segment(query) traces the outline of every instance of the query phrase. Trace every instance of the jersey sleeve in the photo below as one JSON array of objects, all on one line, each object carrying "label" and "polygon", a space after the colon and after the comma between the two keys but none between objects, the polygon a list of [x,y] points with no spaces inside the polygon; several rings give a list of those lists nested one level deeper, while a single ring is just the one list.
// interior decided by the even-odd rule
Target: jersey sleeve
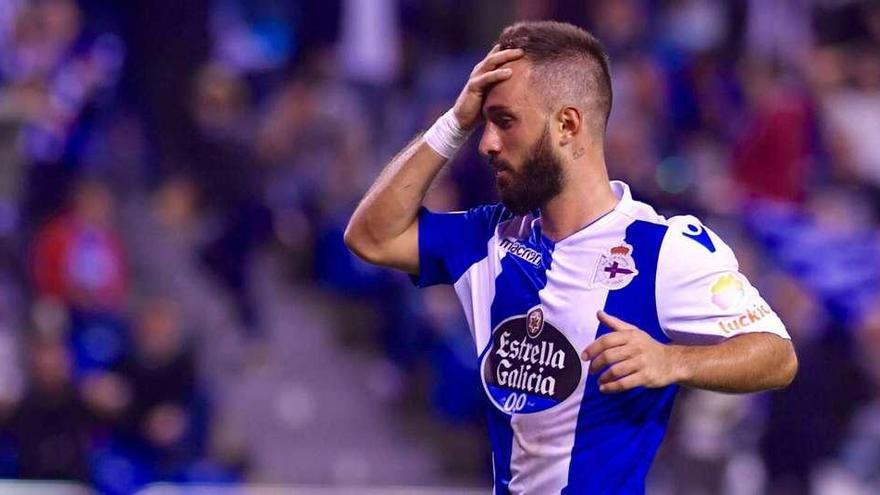
[{"label": "jersey sleeve", "polygon": [[712,344],[743,333],[766,332],[788,339],[790,338],[781,320],[759,293],[741,273],[734,253],[717,235],[692,216],[670,218],[669,227],[660,250],[657,272],[656,293],[658,318],[662,329],[673,342],[687,344]]},{"label": "jersey sleeve", "polygon": [[439,284],[453,284],[472,265],[488,255],[488,240],[494,235],[495,227],[506,213],[502,205],[487,205],[460,212],[444,213],[435,213],[423,207],[419,214],[418,236],[419,256],[419,275],[410,277],[417,287],[426,287]]}]

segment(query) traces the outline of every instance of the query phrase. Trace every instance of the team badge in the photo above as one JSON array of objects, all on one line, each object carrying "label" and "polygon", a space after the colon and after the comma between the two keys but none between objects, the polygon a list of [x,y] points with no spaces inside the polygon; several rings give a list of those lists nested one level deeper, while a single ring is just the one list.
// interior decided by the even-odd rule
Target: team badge
[{"label": "team badge", "polygon": [[628,285],[633,278],[638,274],[633,257],[632,258],[633,247],[623,242],[622,244],[611,248],[608,254],[601,255],[593,278],[594,285],[602,286],[612,290],[620,289]]},{"label": "team badge", "polygon": [[543,329],[544,323],[543,313],[541,308],[536,308],[528,313],[527,319],[528,321],[527,330],[528,336],[534,339],[538,337]]}]

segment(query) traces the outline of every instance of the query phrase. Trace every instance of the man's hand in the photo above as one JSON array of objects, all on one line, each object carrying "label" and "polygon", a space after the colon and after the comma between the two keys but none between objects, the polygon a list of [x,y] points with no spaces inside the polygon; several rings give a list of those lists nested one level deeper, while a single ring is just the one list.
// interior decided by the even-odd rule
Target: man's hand
[{"label": "man's hand", "polygon": [[507,79],[512,75],[512,69],[500,67],[504,64],[521,58],[524,52],[520,49],[511,49],[501,50],[499,45],[495,45],[485,58],[474,67],[467,83],[458,97],[453,108],[453,112],[462,129],[469,131],[477,126],[482,118],[482,104],[486,94],[491,86]]},{"label": "man's hand", "polygon": [[613,331],[601,337],[588,346],[582,354],[582,360],[591,361],[589,372],[595,374],[608,367],[598,380],[600,392],[615,393],[626,391],[641,386],[657,388],[666,386],[677,381],[677,360],[675,354],[675,347],[662,344],[653,339],[650,335],[636,327],[600,310],[597,314],[599,321]]}]

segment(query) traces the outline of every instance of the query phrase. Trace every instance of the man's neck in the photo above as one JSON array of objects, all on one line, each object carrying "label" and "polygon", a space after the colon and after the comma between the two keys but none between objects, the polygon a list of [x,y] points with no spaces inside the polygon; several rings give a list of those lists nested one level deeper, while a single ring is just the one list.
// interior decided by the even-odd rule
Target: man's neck
[{"label": "man's neck", "polygon": [[541,210],[541,227],[543,235],[556,242],[566,238],[585,227],[615,208],[619,200],[612,191],[603,161],[596,166],[578,167],[583,172],[578,174],[571,174],[566,177],[566,184],[562,192],[544,206]]}]

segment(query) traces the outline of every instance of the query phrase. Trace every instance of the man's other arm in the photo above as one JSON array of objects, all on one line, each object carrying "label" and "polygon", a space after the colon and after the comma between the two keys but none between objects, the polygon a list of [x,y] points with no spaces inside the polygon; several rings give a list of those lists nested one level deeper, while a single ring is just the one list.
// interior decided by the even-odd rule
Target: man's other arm
[{"label": "man's other arm", "polygon": [[734,393],[744,393],[786,387],[793,379],[798,368],[796,355],[784,323],[740,271],[734,252],[716,234],[694,217],[682,216],[669,219],[669,226],[659,254],[656,284],[656,303],[658,323],[672,344],[662,344],[634,326],[604,313],[599,315],[599,321],[612,330],[589,346],[586,353],[594,373],[609,367],[600,378],[600,389],[615,393],[638,385],[661,386],[676,383],[695,388]]},{"label": "man's other arm", "polygon": [[669,346],[673,362],[677,363],[674,374],[676,382],[690,387],[732,393],[741,393],[783,388],[792,382],[797,372],[798,363],[794,348],[791,341],[770,333],[751,333],[733,337],[719,344],[699,346],[689,346],[677,345]]},{"label": "man's other arm", "polygon": [[650,335],[634,326],[604,312],[598,314],[600,321],[613,330],[589,346],[583,353],[583,359],[590,360],[590,373],[597,373],[606,368],[599,378],[600,391],[609,393],[620,392],[640,386],[655,388],[675,383],[695,388],[731,393],[746,393],[786,387],[795,377],[798,367],[797,358],[791,341],[770,333],[761,332],[742,334],[716,344],[704,345],[665,345],[653,339]]}]

